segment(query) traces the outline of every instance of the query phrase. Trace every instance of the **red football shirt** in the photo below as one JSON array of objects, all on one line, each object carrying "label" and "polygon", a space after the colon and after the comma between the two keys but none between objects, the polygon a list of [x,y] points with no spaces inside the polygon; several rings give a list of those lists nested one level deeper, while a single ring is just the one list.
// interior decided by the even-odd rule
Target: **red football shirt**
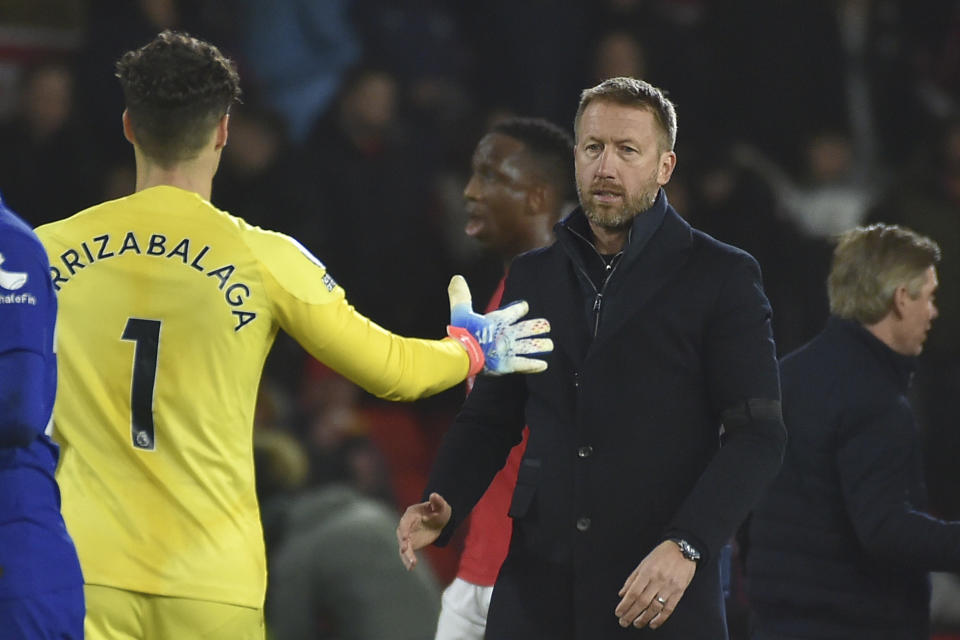
[{"label": "red football shirt", "polygon": [[[512,520],[507,514],[517,479],[518,471],[526,446],[529,428],[524,427],[522,440],[512,449],[504,466],[498,473],[471,513],[463,551],[461,555],[457,577],[476,585],[493,586],[507,554],[512,533]],[[485,311],[489,312],[498,308],[502,300],[505,278],[500,281]],[[473,378],[467,382],[468,392],[472,388]]]}]

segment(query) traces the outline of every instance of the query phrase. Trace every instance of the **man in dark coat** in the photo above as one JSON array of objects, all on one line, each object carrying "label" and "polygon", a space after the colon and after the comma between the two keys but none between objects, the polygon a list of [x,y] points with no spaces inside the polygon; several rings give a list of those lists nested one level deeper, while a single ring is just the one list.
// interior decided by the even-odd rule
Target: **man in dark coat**
[{"label": "man in dark coat", "polygon": [[767,303],[756,262],[748,255],[692,229],[670,206],[662,189],[675,167],[676,113],[659,88],[631,78],[614,78],[584,92],[575,122],[575,166],[581,207],[556,226],[557,243],[515,259],[508,276],[504,300],[525,298],[534,310],[550,319],[555,347],[546,372],[532,377],[507,376],[479,381],[445,439],[427,486],[428,501],[409,507],[397,528],[401,556],[408,568],[416,562],[414,551],[438,539],[442,544],[467,515],[529,423],[530,435],[509,512],[515,521],[510,550],[494,588],[486,638],[495,639],[597,640],[645,636],[665,639],[714,640],[727,637],[718,565],[719,552],[779,469],[785,436],[779,409],[779,385]]},{"label": "man in dark coat", "polygon": [[782,471],[751,517],[745,549],[749,599],[756,618],[755,639],[929,639],[929,570],[960,571],[960,523],[940,522],[924,512],[926,499],[922,473],[921,442],[907,395],[914,364],[937,312],[934,302],[939,249],[931,240],[898,226],[874,225],[845,232],[836,247],[827,286],[832,316],[822,334],[782,360],[783,412],[790,436]]}]

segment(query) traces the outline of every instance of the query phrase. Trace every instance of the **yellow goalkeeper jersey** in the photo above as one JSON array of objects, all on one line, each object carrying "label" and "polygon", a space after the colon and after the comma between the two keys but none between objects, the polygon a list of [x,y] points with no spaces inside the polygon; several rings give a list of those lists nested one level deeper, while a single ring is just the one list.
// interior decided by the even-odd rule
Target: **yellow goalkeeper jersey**
[{"label": "yellow goalkeeper jersey", "polygon": [[290,237],[256,228],[220,210],[195,193],[163,185],[87,209],[67,219],[36,229],[48,253],[59,304],[57,345],[59,382],[54,414],[54,435],[63,449],[57,475],[62,493],[62,511],[77,546],[86,583],[149,593],[262,607],[266,583],[265,556],[255,491],[252,443],[253,416],[262,367],[279,327],[284,329],[315,357],[377,396],[395,400],[410,400],[449,388],[466,377],[470,361],[463,348],[452,339],[424,340],[395,336],[356,312],[324,266]]}]

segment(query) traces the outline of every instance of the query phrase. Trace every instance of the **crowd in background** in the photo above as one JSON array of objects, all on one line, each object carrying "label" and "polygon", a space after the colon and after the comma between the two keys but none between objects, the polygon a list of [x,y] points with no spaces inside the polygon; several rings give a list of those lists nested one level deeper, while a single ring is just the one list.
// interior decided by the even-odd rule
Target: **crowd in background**
[{"label": "crowd in background", "polygon": [[[212,203],[252,223],[293,235],[323,261],[359,310],[394,332],[427,337],[442,336],[448,312],[445,288],[451,273],[465,273],[477,301],[486,301],[501,274],[497,258],[482,254],[464,234],[463,192],[473,147],[491,121],[508,114],[545,117],[570,129],[580,90],[613,75],[639,76],[669,91],[679,113],[678,167],[666,190],[670,201],[693,225],[756,256],[772,306],[777,352],[784,355],[817,333],[828,317],[824,286],[834,234],[871,220],[902,224],[931,237],[944,249],[937,302],[942,318],[931,330],[914,387],[927,458],[927,481],[934,513],[960,520],[958,397],[960,376],[960,3],[955,0],[611,0],[556,3],[539,0],[450,3],[437,0],[34,0],[0,4],[0,187],[8,204],[34,226],[70,215],[102,200],[129,194],[134,188],[133,155],[120,130],[120,87],[110,72],[114,59],[169,27],[211,40],[237,62],[244,85],[243,102],[231,113],[230,136],[214,186]],[[418,501],[435,448],[464,394],[460,388],[408,406],[378,402],[311,359],[281,335],[268,363],[261,391],[257,427],[272,434],[264,456],[283,456],[284,464],[265,464],[261,491],[269,544],[284,537],[275,505],[286,493],[345,483],[395,509]],[[456,545],[429,556],[437,584],[447,583],[457,566]],[[292,444],[276,446],[278,433]]]}]

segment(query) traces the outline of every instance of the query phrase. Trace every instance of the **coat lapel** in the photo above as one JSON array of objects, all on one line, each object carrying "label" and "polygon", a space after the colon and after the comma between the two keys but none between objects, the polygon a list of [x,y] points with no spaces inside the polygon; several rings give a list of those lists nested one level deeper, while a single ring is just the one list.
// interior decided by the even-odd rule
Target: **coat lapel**
[{"label": "coat lapel", "polygon": [[543,278],[544,286],[542,298],[544,305],[543,316],[551,319],[551,331],[557,354],[563,354],[578,366],[584,359],[591,340],[590,331],[585,313],[585,304],[580,284],[577,279],[576,268],[571,261],[565,258],[564,252],[559,250],[554,254],[556,262],[548,267],[557,277]]},{"label": "coat lapel", "polygon": [[637,313],[646,307],[655,294],[668,284],[674,275],[687,261],[692,243],[692,228],[672,208],[668,208],[662,224],[639,254],[626,256],[621,268],[609,281],[605,294],[599,333],[590,346],[590,353],[599,349],[612,337]]}]

